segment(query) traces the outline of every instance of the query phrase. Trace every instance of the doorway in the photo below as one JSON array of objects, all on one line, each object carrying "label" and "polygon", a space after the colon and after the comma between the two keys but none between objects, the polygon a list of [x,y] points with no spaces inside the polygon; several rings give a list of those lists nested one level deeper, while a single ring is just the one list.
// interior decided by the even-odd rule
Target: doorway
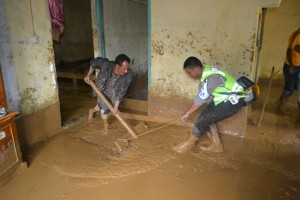
[{"label": "doorway", "polygon": [[148,36],[148,4],[147,0],[98,0],[97,4],[99,7],[97,20],[98,20],[100,34],[99,35],[99,41],[100,51],[101,57],[106,57],[110,60],[114,60],[117,55],[122,54],[128,55],[131,59],[131,69],[134,78],[128,90],[124,100],[121,103],[120,108],[129,112],[135,112],[141,114],[147,114],[148,110],[147,102],[148,98]]},{"label": "doorway", "polygon": [[83,79],[89,68],[89,63],[93,58],[98,56],[105,57],[113,61],[117,55],[123,53],[127,55],[131,58],[131,69],[134,78],[120,107],[120,112],[129,112],[139,114],[147,114],[148,110],[148,44],[148,5],[147,0],[96,0],[97,10],[98,15],[97,19],[99,26],[97,31],[102,32],[96,37],[102,37],[99,41],[101,48],[99,55],[95,55],[95,48],[93,42],[93,34],[91,1],[69,0],[64,0],[65,30],[59,41],[54,43],[54,52],[55,56],[61,113],[62,126],[68,125],[71,122],[86,115],[89,109],[96,105],[96,98],[92,98],[92,88],[83,81]]},{"label": "doorway", "polygon": [[91,15],[91,1],[71,0],[63,0],[64,14],[64,31],[58,41],[53,40],[53,44],[55,59],[60,105],[62,125],[70,121],[86,114],[89,108],[95,105],[96,101],[92,96],[91,87],[84,83],[83,79],[89,67],[89,62],[94,56]]}]

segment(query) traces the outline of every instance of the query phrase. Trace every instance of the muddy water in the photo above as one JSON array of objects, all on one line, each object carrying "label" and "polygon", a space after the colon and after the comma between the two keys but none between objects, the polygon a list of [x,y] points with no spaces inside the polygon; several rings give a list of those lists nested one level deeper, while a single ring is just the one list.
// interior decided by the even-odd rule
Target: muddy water
[{"label": "muddy water", "polygon": [[[7,183],[0,189],[1,199],[121,199],[256,199],[260,200],[267,199],[299,199],[300,195],[300,158],[299,154],[300,150],[298,145],[277,142],[266,139],[249,137],[241,138],[226,136],[222,137],[225,147],[225,152],[220,154],[200,152],[197,147],[184,155],[177,155],[170,151],[171,147],[188,137],[189,128],[171,125],[142,136],[137,140],[130,141],[122,153],[118,152],[114,143],[117,138],[128,136],[126,132],[116,120],[110,119],[112,135],[106,136],[100,135],[99,131],[102,125],[101,121],[98,117],[94,122],[80,124],[67,130],[43,143],[36,146],[28,151],[25,155],[29,165],[28,169],[22,169]],[[148,123],[149,130],[159,127],[162,124]],[[204,136],[199,143],[208,143],[208,139]],[[130,121],[130,125],[134,126],[140,122]],[[249,125],[254,131],[257,127]]]},{"label": "muddy water", "polygon": [[87,110],[95,106],[97,102],[96,98],[92,98],[92,89],[86,84],[81,81],[77,82],[79,87],[75,88],[72,86],[71,82],[61,81],[59,83],[59,94],[60,104],[61,116],[62,124],[64,124],[69,121],[84,115],[89,111]]},{"label": "muddy water", "polygon": [[[176,144],[184,140],[189,134],[189,128],[181,126],[171,125],[143,135],[137,140],[131,140],[120,154],[115,143],[120,138],[126,138],[130,137],[115,118],[110,118],[110,129],[112,133],[108,136],[100,135],[100,129],[104,126],[99,118],[91,122],[84,122],[70,128],[44,142],[37,145],[23,153],[29,167],[27,168],[22,167],[9,182],[0,187],[1,200],[30,199],[30,200],[51,199],[73,200],[90,199],[156,199],[160,200],[169,199],[198,199],[211,200],[220,199],[231,200],[250,199],[261,200],[300,199],[300,128],[293,123],[296,118],[294,101],[288,102],[292,112],[285,116],[275,114],[277,94],[281,91],[277,88],[272,88],[271,98],[267,105],[261,127],[254,126],[259,116],[263,100],[263,96],[255,105],[249,116],[249,123],[244,137],[221,136],[225,149],[224,153],[206,153],[198,150],[199,145],[210,142],[205,135],[191,151],[183,155],[174,154],[170,149]],[[144,122],[149,129],[141,131],[150,131],[165,125],[160,123]],[[139,125],[140,121],[128,121],[132,127]]]}]

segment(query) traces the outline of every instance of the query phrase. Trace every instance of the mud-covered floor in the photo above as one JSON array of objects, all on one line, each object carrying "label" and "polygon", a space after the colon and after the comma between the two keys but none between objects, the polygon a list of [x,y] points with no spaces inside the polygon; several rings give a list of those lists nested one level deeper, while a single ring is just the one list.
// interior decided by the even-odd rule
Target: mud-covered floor
[{"label": "mud-covered floor", "polygon": [[[157,129],[165,124],[146,122],[127,120],[131,126],[142,132],[154,130],[128,143],[123,152],[119,153],[114,142],[119,138],[129,137],[123,127],[114,118],[110,119],[112,135],[104,136],[99,134],[102,124],[101,120],[97,118],[91,122],[84,121],[63,131],[47,141],[36,145],[23,153],[29,167],[21,167],[12,179],[0,188],[1,199],[5,200],[24,199],[75,199],[175,199],[198,199],[209,200],[222,199],[227,200],[254,199],[258,200],[299,199],[300,195],[300,128],[292,123],[296,116],[296,96],[294,95],[289,104],[291,111],[289,115],[285,116],[276,115],[275,110],[281,87],[280,83],[274,83],[269,98],[262,123],[260,127],[254,126],[257,122],[266,92],[266,88],[261,85],[262,94],[250,113],[246,132],[243,137],[237,137],[222,135],[225,148],[224,153],[206,153],[199,151],[197,147],[183,155],[176,155],[169,149],[187,137],[190,128],[184,126],[170,125]],[[207,137],[203,137],[198,144],[209,142]]]}]

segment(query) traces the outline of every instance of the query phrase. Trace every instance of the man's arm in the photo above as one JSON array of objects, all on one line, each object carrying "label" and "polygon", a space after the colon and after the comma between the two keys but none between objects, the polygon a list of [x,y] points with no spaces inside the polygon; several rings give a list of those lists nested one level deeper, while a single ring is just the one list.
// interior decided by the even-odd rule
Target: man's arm
[{"label": "man's arm", "polygon": [[84,79],[85,82],[89,84],[90,80],[90,78],[92,74],[95,70],[95,69],[99,69],[101,72],[101,69],[104,65],[109,63],[109,60],[106,58],[96,57],[98,58],[94,58],[90,63],[90,67],[88,72],[85,78]]},{"label": "man's arm", "polygon": [[191,114],[194,112],[205,103],[207,102],[215,88],[217,87],[225,84],[225,81],[223,77],[218,75],[214,75],[216,76],[211,76],[206,79],[203,85],[200,84],[199,86],[199,90],[198,94],[193,100],[193,102],[186,112],[181,116],[180,120],[183,122],[187,121],[186,120],[189,116]]},{"label": "man's arm", "polygon": [[186,122],[186,120],[189,116],[191,114],[196,111],[200,106],[201,108],[201,105],[199,105],[193,102],[187,110],[180,118],[180,119],[182,122]]},{"label": "man's arm", "polygon": [[184,112],[180,118],[180,120],[185,123],[190,114],[192,114],[194,112],[206,102],[210,95],[207,90],[207,80],[206,80],[203,85],[200,82],[198,89],[198,94],[193,100],[193,102],[189,107],[186,112]]},{"label": "man's arm", "polygon": [[89,70],[87,74],[84,79],[84,80],[88,85],[90,82],[91,77],[92,73],[96,70],[94,68],[90,66]]},{"label": "man's arm", "polygon": [[119,108],[118,110],[120,103],[120,101],[118,100],[114,102],[114,109],[113,114],[115,114],[119,112]]}]

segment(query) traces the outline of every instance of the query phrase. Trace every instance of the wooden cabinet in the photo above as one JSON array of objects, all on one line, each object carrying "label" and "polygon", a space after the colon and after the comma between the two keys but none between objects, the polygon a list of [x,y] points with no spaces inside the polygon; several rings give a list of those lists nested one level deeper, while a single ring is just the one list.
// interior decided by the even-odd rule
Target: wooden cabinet
[{"label": "wooden cabinet", "polygon": [[[21,152],[19,147],[19,143],[17,130],[16,125],[15,116],[19,114],[18,112],[11,112],[5,114],[7,115],[0,116],[0,185],[6,181],[10,176],[18,167],[22,162],[21,156]],[[8,109],[3,78],[1,69],[0,65],[0,109],[4,107],[7,112]]]}]

